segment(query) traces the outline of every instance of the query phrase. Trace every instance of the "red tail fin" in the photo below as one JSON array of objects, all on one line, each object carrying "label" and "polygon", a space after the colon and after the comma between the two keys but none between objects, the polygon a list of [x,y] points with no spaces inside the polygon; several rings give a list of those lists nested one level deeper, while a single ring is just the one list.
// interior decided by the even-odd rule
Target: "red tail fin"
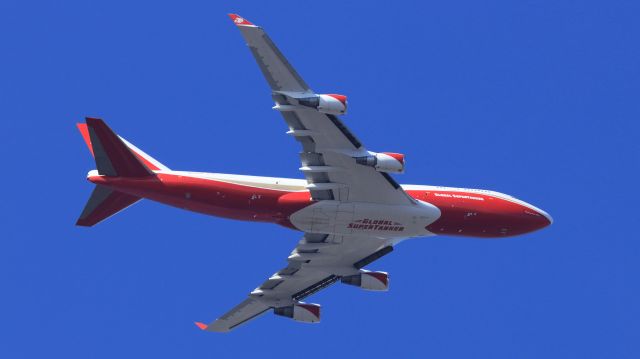
[{"label": "red tail fin", "polygon": [[[169,168],[137,147],[132,144],[120,136],[118,136],[125,144],[132,153],[149,169],[155,171],[170,170]],[[93,156],[94,156],[88,125],[84,123],[78,123],[77,126],[88,148]]]},{"label": "red tail fin", "polygon": [[76,223],[76,225],[83,226],[92,226],[102,221],[124,209],[141,199],[141,198],[130,195],[100,186],[96,186],[82,213]]},{"label": "red tail fin", "polygon": [[139,158],[101,119],[93,118],[86,118],[86,126],[78,126],[86,142],[95,158],[96,164],[98,171],[101,175],[127,177],[143,177],[153,175],[153,173]]}]

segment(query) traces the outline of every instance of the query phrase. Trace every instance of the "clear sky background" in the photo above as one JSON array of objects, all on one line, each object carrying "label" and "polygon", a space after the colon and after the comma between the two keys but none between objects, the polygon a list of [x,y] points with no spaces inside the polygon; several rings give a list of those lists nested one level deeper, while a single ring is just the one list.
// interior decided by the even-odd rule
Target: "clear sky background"
[{"label": "clear sky background", "polygon": [[[516,358],[640,358],[638,187],[640,111],[640,3],[636,1],[273,1],[107,2],[2,0],[0,9],[0,154],[3,166],[0,214],[0,358],[202,358],[295,356],[305,358],[350,357]],[[376,294],[337,284],[309,299],[323,305],[322,324],[306,325],[269,314],[227,335],[201,332],[192,321],[209,321],[226,312],[284,263],[301,234],[275,225],[239,222],[204,216],[144,201],[92,229],[73,226],[93,187],[84,177],[95,165],[74,125],[86,116],[101,116],[120,134],[173,169],[300,178],[297,143],[284,133],[287,127],[272,107],[268,88],[238,31],[226,16],[235,11],[264,28],[315,91],[348,94],[351,108],[344,120],[370,150],[403,152],[408,156],[406,174],[395,176],[398,182],[492,189],[513,195],[549,211],[556,223],[531,235],[499,240],[444,237],[410,240],[368,268],[391,272],[391,291]]]}]

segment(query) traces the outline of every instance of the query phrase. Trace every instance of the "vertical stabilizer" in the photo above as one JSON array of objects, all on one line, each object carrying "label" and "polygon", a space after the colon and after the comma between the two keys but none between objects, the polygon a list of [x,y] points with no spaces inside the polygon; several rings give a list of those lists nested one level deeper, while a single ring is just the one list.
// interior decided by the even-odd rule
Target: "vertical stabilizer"
[{"label": "vertical stabilizer", "polygon": [[112,177],[144,177],[153,175],[153,171],[149,169],[142,159],[132,151],[122,139],[118,136],[105,124],[103,120],[95,118],[86,118],[86,127],[81,125],[78,126],[94,157],[96,162],[96,166],[99,174]]}]

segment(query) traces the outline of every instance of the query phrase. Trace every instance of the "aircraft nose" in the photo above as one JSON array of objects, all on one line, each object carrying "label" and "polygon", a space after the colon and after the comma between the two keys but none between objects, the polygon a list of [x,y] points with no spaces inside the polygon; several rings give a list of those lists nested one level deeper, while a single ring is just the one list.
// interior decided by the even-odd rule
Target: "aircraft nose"
[{"label": "aircraft nose", "polygon": [[553,218],[545,211],[531,205],[527,205],[524,211],[530,226],[531,226],[532,230],[538,230],[547,227],[553,223]]},{"label": "aircraft nose", "polygon": [[538,210],[538,211],[541,215],[545,217],[548,222],[546,226],[553,224],[553,218],[546,212],[542,210]]}]

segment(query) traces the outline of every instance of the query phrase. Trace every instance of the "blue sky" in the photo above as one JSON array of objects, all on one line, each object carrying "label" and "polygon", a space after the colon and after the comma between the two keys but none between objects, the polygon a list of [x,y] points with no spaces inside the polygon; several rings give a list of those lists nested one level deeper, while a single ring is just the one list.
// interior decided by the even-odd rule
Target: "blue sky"
[{"label": "blue sky", "polygon": [[[567,358],[637,358],[640,354],[640,300],[637,225],[640,95],[640,3],[633,1],[392,1],[327,1],[147,2],[27,1],[5,0],[0,3],[0,151],[3,167],[3,194],[0,203],[0,356],[8,358],[229,357],[292,355],[304,357]],[[297,143],[283,133],[287,129],[272,104],[266,84],[238,32],[225,14],[234,11],[263,26],[315,91],[348,94],[351,108],[344,120],[370,149],[406,153],[408,169],[398,182],[492,189],[508,193],[547,210],[556,219],[552,227],[529,235],[501,240],[440,237],[408,241],[369,268],[391,272],[391,292],[372,293],[337,285],[310,298],[323,306],[323,323],[307,326],[269,314],[228,335],[200,332],[191,322],[212,320],[244,298],[247,293],[285,263],[286,256],[299,239],[299,233],[274,225],[236,222],[186,212],[145,201],[93,228],[78,228],[73,225],[91,191],[85,177],[94,164],[73,124],[88,116],[101,116],[121,135],[174,169],[300,178]]]}]

